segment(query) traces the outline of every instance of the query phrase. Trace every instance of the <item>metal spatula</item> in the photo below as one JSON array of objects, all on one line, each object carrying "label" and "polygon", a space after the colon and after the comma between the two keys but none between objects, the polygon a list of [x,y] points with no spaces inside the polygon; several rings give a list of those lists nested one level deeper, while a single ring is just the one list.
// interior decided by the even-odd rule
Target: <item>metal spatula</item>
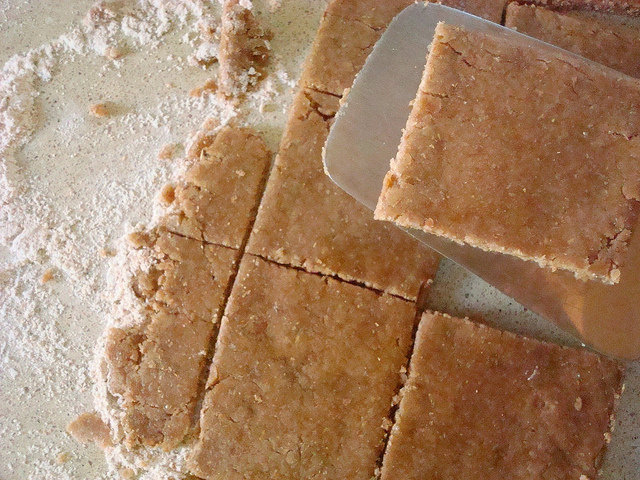
[{"label": "metal spatula", "polygon": [[[375,208],[390,161],[396,155],[403,129],[410,113],[410,103],[416,95],[436,25],[439,21],[508,38],[509,42],[523,42],[556,51],[561,49],[483,19],[441,5],[416,3],[408,7],[394,19],[374,49],[356,80],[336,118],[325,147],[325,170],[335,183],[371,210]],[[571,273],[540,268],[537,264],[499,253],[490,253],[413,229],[410,234],[438,252],[471,271],[520,303],[601,352],[621,358],[635,359],[640,357],[640,235],[634,234],[630,241],[628,254],[621,271],[621,281],[615,285],[576,280]]]}]

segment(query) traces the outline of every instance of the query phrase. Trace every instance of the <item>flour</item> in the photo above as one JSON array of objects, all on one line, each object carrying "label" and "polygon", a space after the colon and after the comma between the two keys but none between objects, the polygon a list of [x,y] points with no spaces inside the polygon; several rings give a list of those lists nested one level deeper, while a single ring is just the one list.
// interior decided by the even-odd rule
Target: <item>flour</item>
[{"label": "flour", "polygon": [[[119,295],[136,260],[125,255],[119,239],[127,232],[152,224],[163,209],[155,199],[162,186],[185,170],[190,162],[176,157],[158,159],[158,153],[166,143],[174,145],[176,152],[186,152],[208,117],[222,125],[232,122],[253,125],[264,134],[273,150],[277,147],[294,83],[325,4],[297,1],[273,9],[266,2],[255,2],[252,7],[274,30],[273,51],[280,58],[264,83],[236,107],[209,93],[193,98],[187,93],[215,76],[220,5],[211,1],[181,0],[101,1],[68,25],[66,32],[27,52],[16,52],[0,69],[0,341],[0,441],[3,454],[0,478],[48,479],[119,478],[118,470],[141,472],[145,462],[148,471],[143,478],[165,479],[171,470],[180,472],[184,453],[128,452],[120,446],[107,452],[109,467],[95,448],[78,446],[64,431],[66,424],[81,412],[93,410],[93,380],[89,367],[93,361],[95,344],[105,326],[127,316],[122,311],[135,311],[135,301]],[[114,113],[101,119],[90,116],[90,105],[106,102],[114,105]],[[290,19],[302,19],[310,25],[288,36]],[[42,283],[43,273],[54,272],[52,280]],[[29,15],[22,22],[40,21],[42,17]]]}]

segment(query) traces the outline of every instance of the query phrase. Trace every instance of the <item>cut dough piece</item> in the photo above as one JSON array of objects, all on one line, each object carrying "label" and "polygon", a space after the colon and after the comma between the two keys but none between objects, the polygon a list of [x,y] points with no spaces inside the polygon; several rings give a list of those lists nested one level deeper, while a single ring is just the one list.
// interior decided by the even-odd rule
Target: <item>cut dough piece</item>
[{"label": "cut dough piece", "polygon": [[250,9],[246,8],[240,0],[225,0],[222,19],[220,44],[218,57],[220,64],[218,83],[219,92],[228,97],[238,97],[243,95],[249,90],[255,87],[259,80],[264,77],[266,68],[270,58],[269,36],[261,26]]},{"label": "cut dough piece", "polygon": [[618,363],[582,349],[567,348],[530,339],[438,313],[426,312],[420,323],[410,366],[410,376],[402,392],[402,397],[383,461],[382,479],[420,480],[430,478],[445,480],[552,479],[574,480],[596,478],[598,461],[603,453],[613,424],[613,414],[621,389],[622,368]]},{"label": "cut dough piece", "polygon": [[508,0],[442,0],[437,3],[464,11],[471,14],[481,17],[496,23],[501,23],[503,12]]},{"label": "cut dough piece", "polygon": [[571,10],[591,10],[603,12],[610,12],[622,14],[640,15],[640,0],[523,0],[523,3],[531,3],[562,11]]},{"label": "cut dough piece", "polygon": [[148,256],[148,268],[139,271],[132,280],[131,289],[140,302],[139,311],[125,316],[118,321],[118,326],[109,329],[104,339],[100,373],[109,397],[117,402],[108,409],[115,423],[115,437],[130,449],[138,445],[160,446],[166,450],[173,448],[185,437],[192,425],[198,394],[201,390],[208,351],[230,279],[236,265],[238,252],[229,248],[211,245],[160,230],[138,235],[134,239],[139,249],[133,255]]},{"label": "cut dough piece", "polygon": [[199,160],[186,173],[175,188],[174,199],[170,212],[159,223],[169,230],[191,238],[235,248],[240,248],[252,224],[271,161],[271,155],[261,138],[250,129],[225,127],[216,134],[211,145],[203,149]]},{"label": "cut dough piece", "polygon": [[[411,0],[388,0],[380,2],[341,0],[332,0],[328,6],[307,60],[300,81],[300,86],[337,96],[342,96],[345,90],[351,86],[356,75],[360,70],[373,47],[393,18],[405,8],[415,2]],[[507,0],[446,0],[439,3],[471,13],[499,23]]]},{"label": "cut dough piece", "polygon": [[415,304],[333,279],[277,265],[247,254],[242,261],[220,330],[201,416],[201,433],[190,462],[192,472],[205,479],[241,480],[272,478],[297,480],[313,478],[367,480],[373,477],[377,459],[381,453],[393,397],[398,388],[411,346],[415,320]]},{"label": "cut dough piece", "polygon": [[311,52],[305,62],[304,68],[299,83],[299,87],[311,89],[339,97],[343,95],[344,91],[351,86],[356,75],[360,70],[373,47],[382,34],[381,29],[373,29],[360,21],[348,19],[332,14],[332,7],[338,2],[333,2],[327,9],[313,44]]},{"label": "cut dough piece", "polygon": [[640,78],[640,18],[582,11],[556,12],[532,5],[520,5],[512,2],[507,9],[505,25],[522,33],[555,45],[637,78]]},{"label": "cut dough piece", "polygon": [[376,211],[376,217],[491,251],[507,253],[553,268],[567,269],[580,278],[617,283],[628,240],[635,225],[640,186],[640,81],[561,53],[510,44],[496,37],[442,24],[438,25],[420,88],[396,158],[392,161]]},{"label": "cut dough piece", "polygon": [[247,252],[268,258],[279,263],[303,268],[309,271],[332,275],[410,299],[415,299],[422,283],[432,278],[437,268],[438,256],[397,228],[373,221],[373,214],[334,184],[324,173],[321,159],[323,146],[328,134],[330,123],[338,107],[338,98],[309,90],[302,90],[296,95],[278,157],[270,177],[247,248]]}]

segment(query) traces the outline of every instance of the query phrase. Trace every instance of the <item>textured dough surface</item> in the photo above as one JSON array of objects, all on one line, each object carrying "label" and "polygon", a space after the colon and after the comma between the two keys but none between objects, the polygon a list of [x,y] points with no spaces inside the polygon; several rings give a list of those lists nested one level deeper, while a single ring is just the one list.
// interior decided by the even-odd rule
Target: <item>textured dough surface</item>
[{"label": "textured dough surface", "polygon": [[271,174],[247,249],[249,253],[259,255],[281,263],[303,268],[309,271],[336,276],[410,299],[415,299],[422,283],[432,278],[437,267],[438,256],[395,227],[374,221],[372,212],[356,201],[332,182],[323,170],[321,156],[332,118],[338,107],[337,98],[309,90],[301,90],[296,96],[278,156]]},{"label": "textured dough surface", "polygon": [[220,93],[229,97],[238,97],[255,87],[258,81],[266,74],[265,70],[270,59],[269,34],[264,30],[251,10],[238,0],[225,0],[222,19],[219,57],[220,67],[218,75],[218,85]]},{"label": "textured dough surface", "polygon": [[557,10],[592,10],[602,12],[612,12],[620,14],[627,14],[637,16],[640,14],[640,0],[526,0],[522,3],[531,3]]},{"label": "textured dough surface", "polygon": [[382,480],[400,479],[419,480],[429,478],[467,480],[482,478],[486,480],[501,479],[525,480],[549,478],[568,480],[596,477],[598,459],[605,448],[613,421],[612,416],[621,388],[621,365],[582,349],[565,348],[493,329],[486,326],[436,313],[427,312],[422,317],[410,366],[410,377],[404,388],[382,467]]},{"label": "textured dough surface", "polygon": [[271,156],[262,140],[251,129],[223,127],[176,185],[165,190],[163,194],[170,207],[167,213],[159,219],[157,228],[131,234],[128,239],[132,247],[124,256],[120,281],[119,313],[102,340],[99,373],[106,404],[102,413],[105,418],[110,418],[116,442],[122,442],[129,448],[159,446],[166,450],[174,449],[190,432],[195,423],[196,406],[204,389],[205,370],[210,360],[210,347],[239,261],[240,249],[251,225]]},{"label": "textured dough surface", "polygon": [[343,478],[367,480],[373,476],[377,460],[382,451],[385,432],[383,425],[390,414],[392,398],[397,391],[410,351],[415,320],[415,305],[409,302],[337,280],[278,265],[247,254],[243,259],[220,330],[201,416],[201,434],[190,463],[195,475],[208,479],[330,479]]},{"label": "textured dough surface", "polygon": [[210,145],[203,149],[199,159],[176,185],[170,213],[161,219],[160,224],[170,231],[209,243],[235,248],[240,248],[253,221],[255,211],[270,164],[271,155],[261,138],[250,129],[225,127],[218,132]]},{"label": "textured dough surface", "polygon": [[167,450],[175,447],[185,437],[192,426],[208,350],[220,312],[229,280],[235,268],[238,252],[225,247],[210,245],[163,231],[151,231],[139,248],[146,251],[137,253],[151,256],[149,271],[140,271],[133,280],[131,287],[141,302],[139,317],[134,320],[120,319],[123,326],[109,328],[105,337],[101,371],[110,395],[118,399],[117,417],[123,442],[129,449],[138,445],[159,446]]},{"label": "textured dough surface", "polygon": [[621,261],[634,224],[640,191],[640,81],[563,54],[550,53],[538,48],[509,44],[501,39],[442,24],[438,26],[423,79],[396,158],[392,161],[376,211],[377,218],[393,221],[403,226],[421,229],[484,249],[512,254],[550,267],[571,270],[576,276],[614,283],[619,279]]},{"label": "textured dough surface", "polygon": [[[373,47],[393,18],[405,8],[415,2],[411,0],[359,1],[344,0],[334,0],[328,6],[307,60],[299,83],[301,88],[307,88],[342,97],[344,90],[351,86],[356,75],[360,70]],[[438,3],[476,15],[498,23],[501,19],[506,0],[445,0]]]},{"label": "textured dough surface", "polygon": [[506,9],[505,26],[515,29],[519,32],[558,46],[636,78],[640,77],[640,18],[602,13],[582,11],[557,12],[531,5],[521,5],[511,2]]}]

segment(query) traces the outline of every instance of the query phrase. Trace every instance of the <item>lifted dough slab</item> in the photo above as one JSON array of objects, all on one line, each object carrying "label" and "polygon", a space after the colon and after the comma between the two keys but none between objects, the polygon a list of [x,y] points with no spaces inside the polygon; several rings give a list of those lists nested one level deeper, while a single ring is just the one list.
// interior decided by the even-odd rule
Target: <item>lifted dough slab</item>
[{"label": "lifted dough slab", "polygon": [[393,396],[397,391],[411,346],[415,319],[415,304],[337,280],[278,265],[247,254],[242,261],[220,330],[201,416],[201,434],[190,462],[191,472],[205,479],[335,479],[370,480],[383,447],[384,423],[388,423]]},{"label": "lifted dough slab", "polygon": [[598,461],[604,451],[613,421],[614,408],[621,389],[622,367],[616,362],[580,349],[567,348],[530,339],[438,313],[427,312],[422,317],[411,361],[409,380],[404,388],[382,467],[382,480],[400,479],[407,480],[434,478],[445,480],[505,479],[524,480],[549,478],[570,480],[595,479]]},{"label": "lifted dough slab", "polygon": [[322,149],[327,137],[331,121],[338,107],[338,98],[303,88],[295,97],[277,159],[269,180],[247,248],[247,252],[268,258],[279,263],[300,267],[312,272],[333,275],[409,299],[415,299],[422,283],[434,277],[438,262],[438,256],[397,228],[374,221],[372,213],[335,185],[324,173],[321,159]]},{"label": "lifted dough slab", "polygon": [[203,149],[199,160],[186,173],[183,179],[176,185],[171,212],[161,220],[160,224],[169,230],[182,235],[209,243],[222,245],[233,248],[240,248],[252,223],[271,160],[271,155],[262,139],[250,129],[224,127],[216,135],[211,145]]},{"label": "lifted dough slab", "polygon": [[507,8],[505,26],[515,29],[519,32],[558,46],[634,77],[640,78],[640,18],[602,13],[579,11],[557,12],[531,5],[520,5],[512,2]]},{"label": "lifted dough slab", "polygon": [[144,234],[138,234],[132,239],[140,249],[133,254],[150,255],[152,259],[149,271],[140,271],[133,281],[131,288],[142,304],[140,315],[142,319],[120,319],[121,326],[109,329],[106,335],[100,369],[110,395],[118,399],[117,416],[119,438],[129,449],[138,445],[159,446],[166,450],[173,448],[183,439],[192,426],[208,350],[230,278],[236,264],[238,252],[229,248],[211,245],[160,230]]},{"label": "lifted dough slab", "polygon": [[494,37],[442,24],[438,26],[420,88],[396,158],[392,161],[376,211],[376,218],[423,230],[490,251],[504,252],[549,267],[569,270],[578,277],[616,283],[620,276],[620,266],[635,220],[640,190],[640,81],[614,71],[560,54],[514,45]]}]

